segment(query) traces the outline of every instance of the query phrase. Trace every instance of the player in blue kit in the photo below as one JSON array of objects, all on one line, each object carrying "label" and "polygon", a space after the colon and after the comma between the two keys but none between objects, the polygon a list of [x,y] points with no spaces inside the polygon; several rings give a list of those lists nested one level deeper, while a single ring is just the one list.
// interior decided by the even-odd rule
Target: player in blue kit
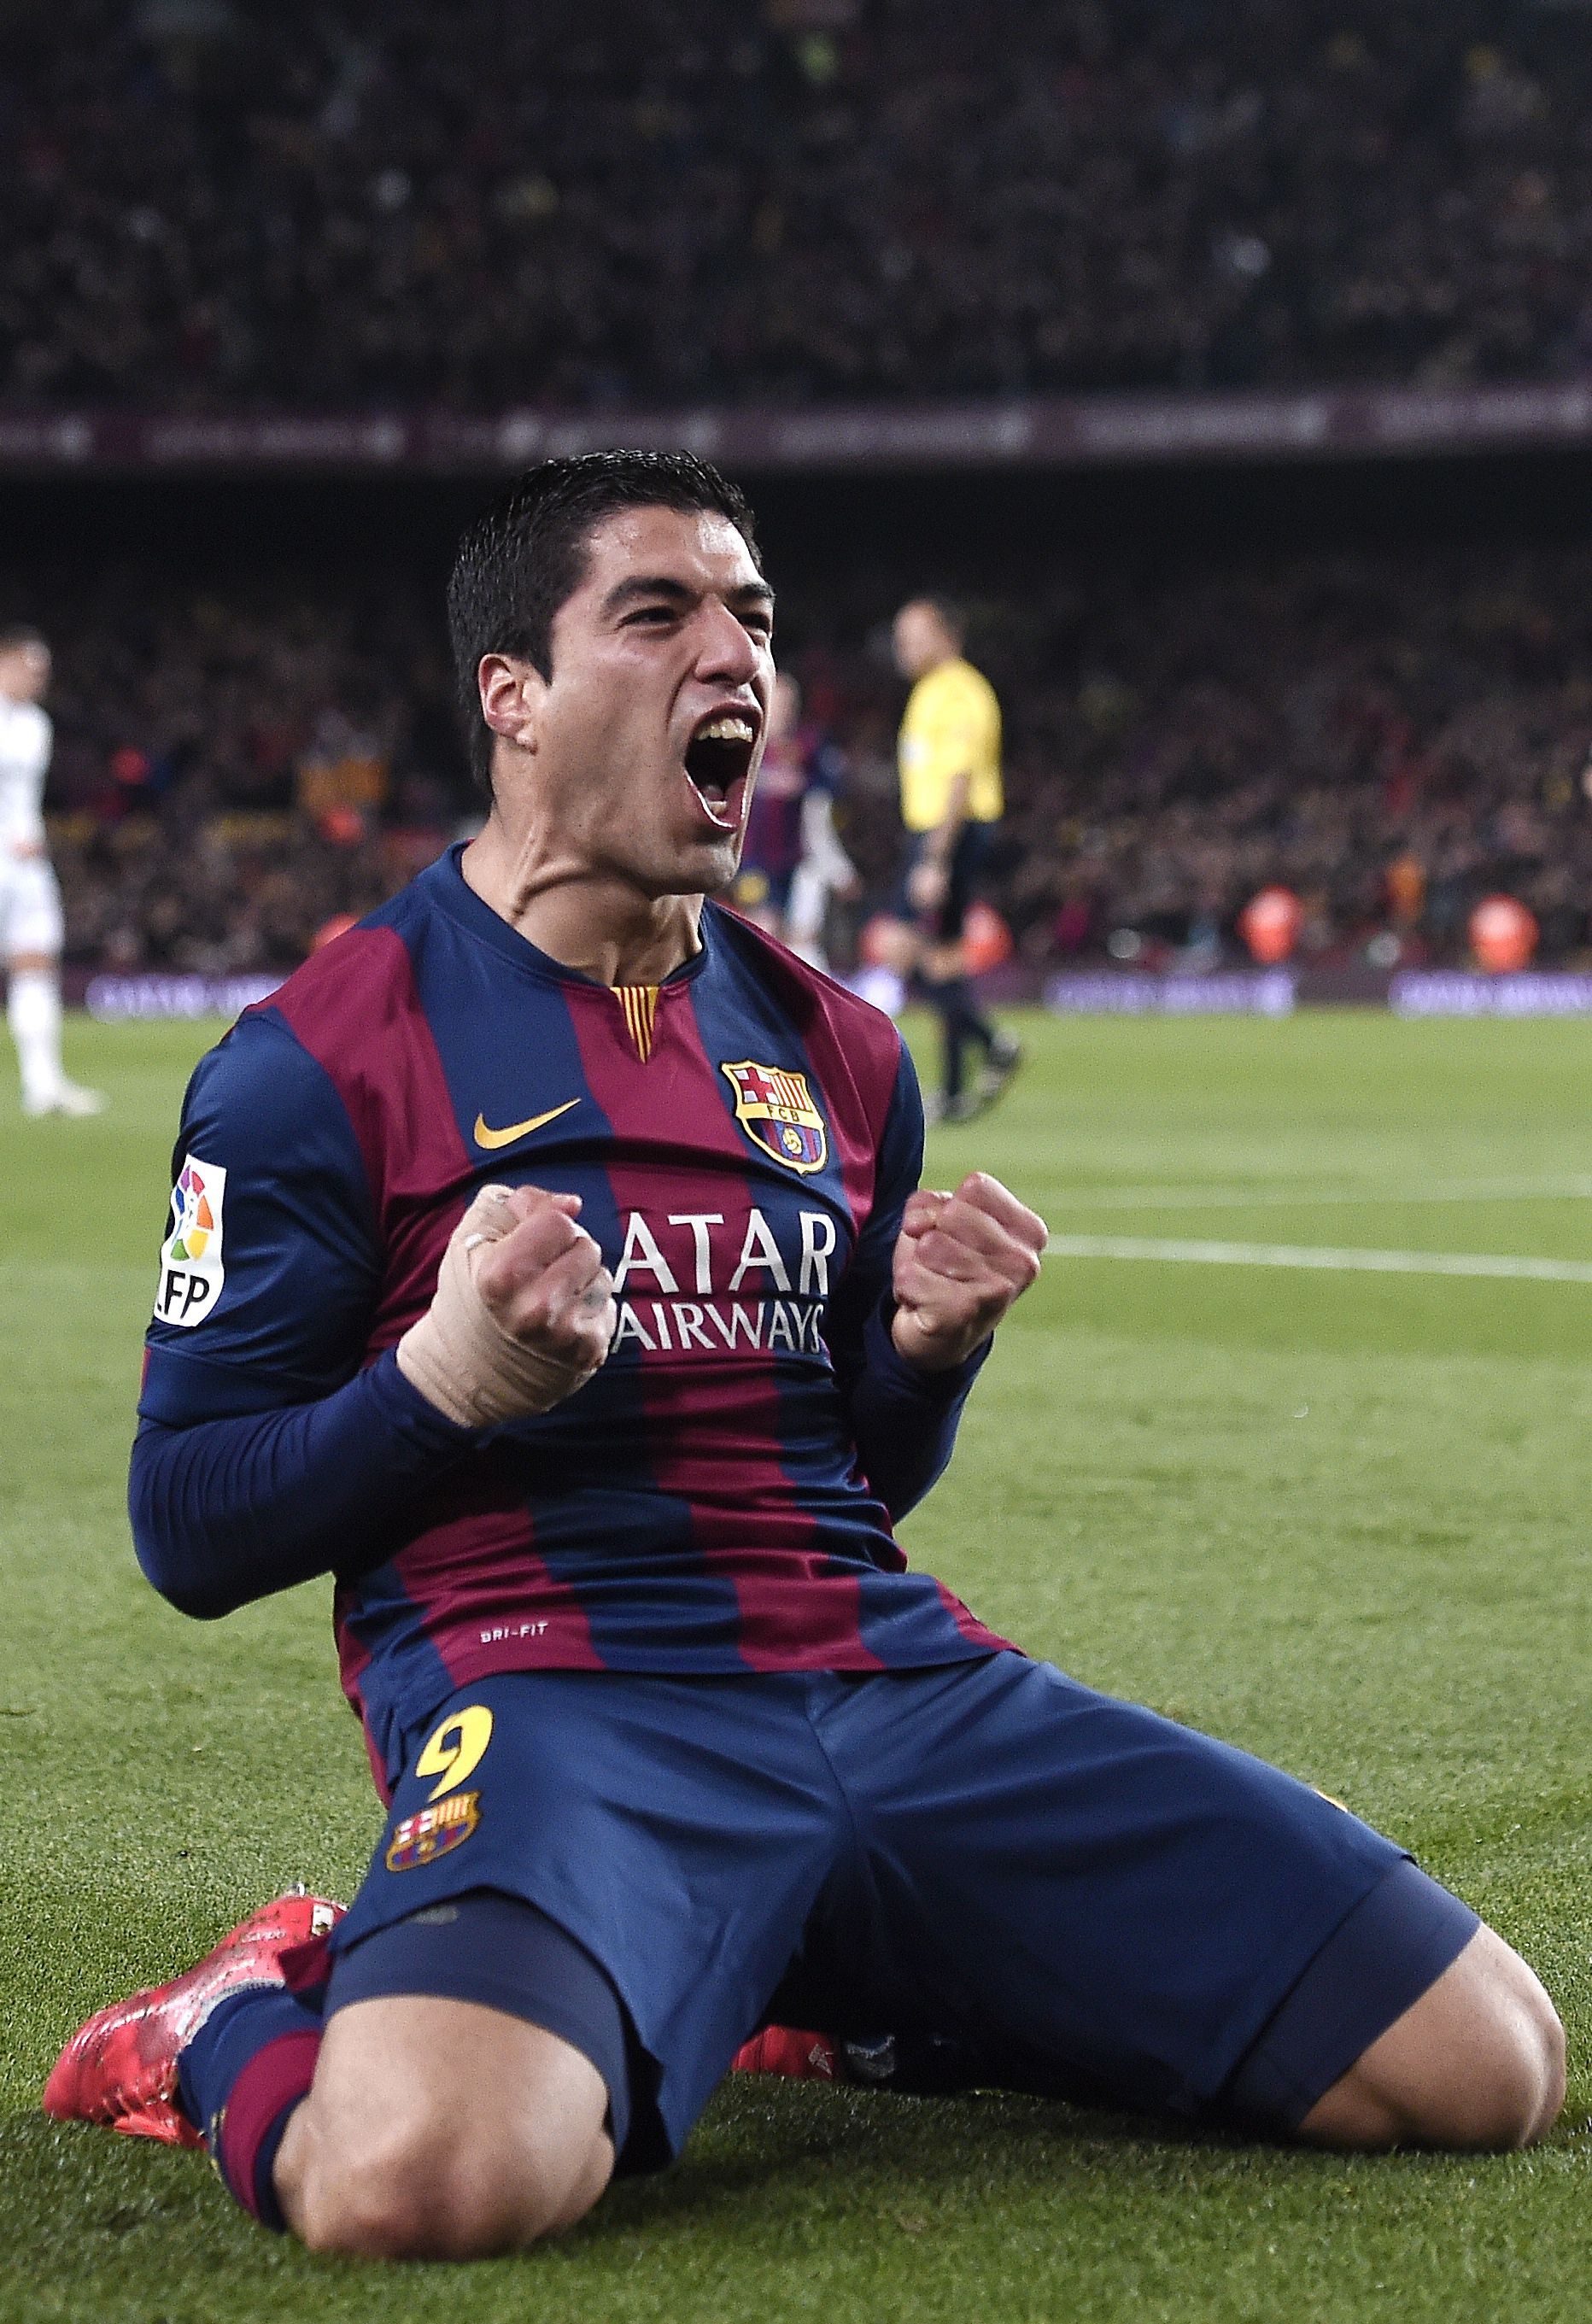
[{"label": "player in blue kit", "polygon": [[935,1480],[992,1332],[1036,1274],[1044,1227],[1009,1191],[975,1172],[952,1194],[919,1189],[922,1106],[895,1028],[705,897],[732,880],[772,697],[771,604],[744,503],[715,473],[686,457],[614,453],[533,471],[465,536],[450,590],[455,647],[492,807],[486,828],[246,1015],[194,1075],[179,1142],[131,1488],[140,1560],[174,1604],[208,1617],[317,1573],[331,1572],[345,1687],[362,1716],[390,1820],[351,1911],[299,1895],[263,1908],[186,1976],[105,2009],[67,2043],[44,2094],[49,2110],[208,2146],[237,2201],[319,2249],[464,2257],[524,2245],[584,2215],[610,2179],[673,2156],[739,2047],[773,2015],[842,2038],[888,2028],[959,2043],[986,2078],[1346,2147],[1520,2145],[1541,2135],[1562,2102],[1562,2036],[1530,1969],[1387,1839],[1276,1770],[1026,1660],[901,1555],[892,1525]]},{"label": "player in blue kit", "polygon": [[734,901],[750,918],[815,967],[827,967],[823,941],[829,895],[858,893],[858,877],[835,833],[833,808],[844,770],[843,754],[820,733],[801,724],[801,690],[795,680],[783,671],[777,678],[769,725],[748,816]]}]

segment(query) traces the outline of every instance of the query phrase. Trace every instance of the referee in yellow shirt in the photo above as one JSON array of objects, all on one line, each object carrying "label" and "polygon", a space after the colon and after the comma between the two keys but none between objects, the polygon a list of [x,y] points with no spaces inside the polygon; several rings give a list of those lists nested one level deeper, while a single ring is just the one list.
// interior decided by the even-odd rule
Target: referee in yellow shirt
[{"label": "referee in yellow shirt", "polygon": [[[900,731],[898,751],[902,815],[910,840],[899,907],[907,930],[902,955],[941,1020],[943,1040],[943,1088],[931,1117],[950,1120],[971,1118],[999,1094],[1021,1059],[1017,1044],[980,1011],[973,994],[962,945],[963,927],[1003,812],[1000,708],[990,683],[962,657],[963,626],[958,611],[943,600],[921,597],[902,606],[892,632],[897,668],[913,684]],[[965,1082],[969,1046],[982,1051],[982,1067],[972,1089]]]}]

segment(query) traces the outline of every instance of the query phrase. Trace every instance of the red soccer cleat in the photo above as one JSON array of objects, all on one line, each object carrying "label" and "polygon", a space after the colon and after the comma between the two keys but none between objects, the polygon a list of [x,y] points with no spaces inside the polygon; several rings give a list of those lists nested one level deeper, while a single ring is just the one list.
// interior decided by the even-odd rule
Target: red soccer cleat
[{"label": "red soccer cleat", "polygon": [[272,1901],[239,1923],[197,1965],[167,1984],[143,1989],[102,2009],[84,2024],[65,2045],[46,2083],[41,2107],[51,2116],[105,2124],[117,2131],[188,2147],[201,2145],[201,2135],[177,2104],[179,2055],[222,1998],[237,1990],[287,1983],[282,1955],[330,1932],[346,1908],[299,1889]]},{"label": "red soccer cleat", "polygon": [[742,2046],[732,2061],[732,2072],[776,2074],[787,2078],[835,2080],[841,2078],[835,2044],[822,2034],[770,2024]]}]

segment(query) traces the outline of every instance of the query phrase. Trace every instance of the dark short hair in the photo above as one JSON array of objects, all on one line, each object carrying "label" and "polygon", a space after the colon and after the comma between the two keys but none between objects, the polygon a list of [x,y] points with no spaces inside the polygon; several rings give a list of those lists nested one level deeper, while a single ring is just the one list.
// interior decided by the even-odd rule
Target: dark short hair
[{"label": "dark short hair", "polygon": [[448,618],[459,704],[473,776],[490,798],[492,733],[482,719],[476,674],[483,656],[496,652],[529,660],[545,678],[552,677],[551,638],[555,615],[584,578],[587,549],[596,526],[616,512],[648,506],[721,514],[739,530],[755,560],[759,558],[751,510],[739,489],[710,465],[688,453],[617,449],[548,461],[522,475],[471,525],[459,544],[447,588]]},{"label": "dark short hair", "polygon": [[38,647],[48,650],[48,643],[41,631],[30,624],[19,622],[0,624],[0,653],[28,647]]}]

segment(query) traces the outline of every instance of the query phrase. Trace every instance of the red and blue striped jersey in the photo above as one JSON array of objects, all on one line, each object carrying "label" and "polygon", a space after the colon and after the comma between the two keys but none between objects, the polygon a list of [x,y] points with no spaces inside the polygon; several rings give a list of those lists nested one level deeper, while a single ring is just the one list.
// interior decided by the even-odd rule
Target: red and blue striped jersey
[{"label": "red and blue striped jersey", "polygon": [[402,1333],[429,1305],[446,1242],[474,1192],[492,1182],[573,1192],[615,1278],[620,1320],[611,1356],[590,1383],[545,1416],[458,1438],[414,1492],[338,1549],[336,1614],[345,1683],[380,1754],[437,1699],[492,1670],[557,1666],[676,1674],[920,1666],[985,1654],[1002,1646],[934,1578],[907,1571],[888,1513],[916,1497],[943,1463],[968,1377],[927,1382],[898,1361],[888,1335],[891,1251],[921,1165],[922,1112],[910,1061],[892,1023],[729,913],[704,908],[702,950],[659,987],[604,987],[540,954],[474,894],[451,853],[246,1014],[196,1071],[187,1099],[141,1412],[167,1428],[315,1401],[384,1360]]}]

